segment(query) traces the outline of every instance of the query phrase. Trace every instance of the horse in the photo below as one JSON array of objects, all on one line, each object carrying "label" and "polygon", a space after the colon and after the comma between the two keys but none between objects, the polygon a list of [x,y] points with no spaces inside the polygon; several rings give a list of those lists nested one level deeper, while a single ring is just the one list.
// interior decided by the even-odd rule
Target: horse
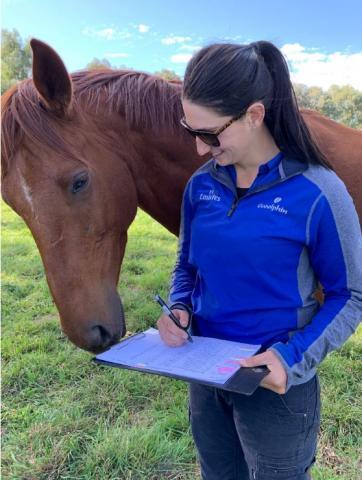
[{"label": "horse", "polygon": [[[76,346],[95,353],[105,350],[125,335],[126,327],[122,303],[117,291],[121,265],[127,241],[127,232],[139,206],[176,236],[179,230],[182,195],[187,180],[210,156],[198,157],[194,140],[178,124],[182,115],[181,82],[168,82],[157,76],[131,70],[101,70],[81,71],[69,75],[61,58],[51,47],[39,40],[32,39],[31,46],[33,53],[32,79],[26,79],[6,92],[2,98],[2,193],[4,201],[25,221],[33,236],[40,253],[51,294],[58,310],[63,331]],[[303,111],[303,116],[318,144],[332,166],[345,183],[362,218],[362,191],[358,185],[362,170],[362,132],[338,124],[313,111]]]}]

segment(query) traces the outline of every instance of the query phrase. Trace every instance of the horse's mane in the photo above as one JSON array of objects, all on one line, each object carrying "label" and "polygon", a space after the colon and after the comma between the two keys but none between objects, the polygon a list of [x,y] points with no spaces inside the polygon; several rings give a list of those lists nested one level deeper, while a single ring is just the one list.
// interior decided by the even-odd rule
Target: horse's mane
[{"label": "horse's mane", "polygon": [[98,109],[102,97],[106,97],[106,102],[109,112],[115,111],[121,113],[125,118],[128,125],[138,128],[168,129],[179,125],[179,120],[182,115],[182,109],[180,100],[181,88],[181,82],[168,82],[157,76],[131,70],[120,70],[94,69],[96,70],[75,72],[72,76],[75,98],[79,101],[84,100],[88,107]]},{"label": "horse's mane", "polygon": [[[129,128],[141,129],[145,128],[158,132],[165,130],[171,132],[176,130],[183,112],[180,100],[181,88],[181,82],[168,82],[157,76],[130,70],[119,70],[98,69],[94,70],[76,72],[71,75],[74,94],[73,98],[72,111],[81,115],[83,109],[92,109],[97,114],[101,108],[107,112],[116,112],[123,116]],[[45,144],[52,149],[69,154],[69,147],[58,132],[60,124],[71,121],[71,118],[61,119],[45,109],[41,105],[39,96],[31,80],[27,79],[12,88],[2,96],[2,154],[3,166],[7,165],[20,146],[25,134],[38,144]]]}]

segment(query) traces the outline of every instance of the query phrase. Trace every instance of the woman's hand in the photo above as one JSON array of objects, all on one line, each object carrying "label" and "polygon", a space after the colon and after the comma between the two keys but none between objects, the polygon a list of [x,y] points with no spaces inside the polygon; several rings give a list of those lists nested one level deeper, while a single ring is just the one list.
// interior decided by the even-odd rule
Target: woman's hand
[{"label": "woman's hand", "polygon": [[284,394],[286,391],[287,375],[285,370],[281,362],[277,356],[273,351],[269,350],[265,352],[245,359],[240,360],[241,367],[255,367],[265,365],[269,368],[270,372],[267,376],[266,375],[259,385],[280,394]]},{"label": "woman's hand", "polygon": [[[187,341],[188,337],[187,333],[183,330],[176,326],[174,322],[170,319],[168,315],[162,314],[160,318],[158,319],[157,324],[161,338],[168,346],[177,347],[183,345]],[[186,311],[177,309],[173,309],[172,312],[179,320],[181,325],[186,327],[189,322],[189,313]]]}]

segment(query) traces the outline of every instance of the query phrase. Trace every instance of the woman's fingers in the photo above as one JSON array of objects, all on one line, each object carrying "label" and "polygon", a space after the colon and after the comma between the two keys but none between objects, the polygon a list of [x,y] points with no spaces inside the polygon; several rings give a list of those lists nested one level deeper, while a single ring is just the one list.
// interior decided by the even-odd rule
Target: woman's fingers
[{"label": "woman's fingers", "polygon": [[178,327],[167,315],[164,314],[158,319],[157,324],[159,331],[160,336],[165,343],[170,346],[181,346],[186,342],[188,337],[186,332]]},{"label": "woman's fingers", "polygon": [[281,362],[275,353],[271,350],[267,350],[267,351],[245,359],[241,359],[240,363],[242,367],[254,367],[262,365],[267,365],[270,371],[270,373],[261,381],[260,385],[277,393],[282,394],[286,392],[287,375],[285,370]]},{"label": "woman's fingers", "polygon": [[183,327],[188,327],[189,323],[189,313],[186,311],[177,309],[173,309],[175,310],[172,310],[173,314],[179,319],[180,323]]}]

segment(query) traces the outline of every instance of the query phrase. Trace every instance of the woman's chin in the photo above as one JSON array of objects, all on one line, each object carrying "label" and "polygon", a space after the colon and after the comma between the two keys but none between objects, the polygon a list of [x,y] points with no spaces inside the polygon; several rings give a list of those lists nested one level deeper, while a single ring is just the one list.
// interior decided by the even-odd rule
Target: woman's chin
[{"label": "woman's chin", "polygon": [[221,165],[223,165],[227,164],[227,158],[226,156],[222,154],[217,154],[219,155],[214,155],[214,158],[217,163]]}]

